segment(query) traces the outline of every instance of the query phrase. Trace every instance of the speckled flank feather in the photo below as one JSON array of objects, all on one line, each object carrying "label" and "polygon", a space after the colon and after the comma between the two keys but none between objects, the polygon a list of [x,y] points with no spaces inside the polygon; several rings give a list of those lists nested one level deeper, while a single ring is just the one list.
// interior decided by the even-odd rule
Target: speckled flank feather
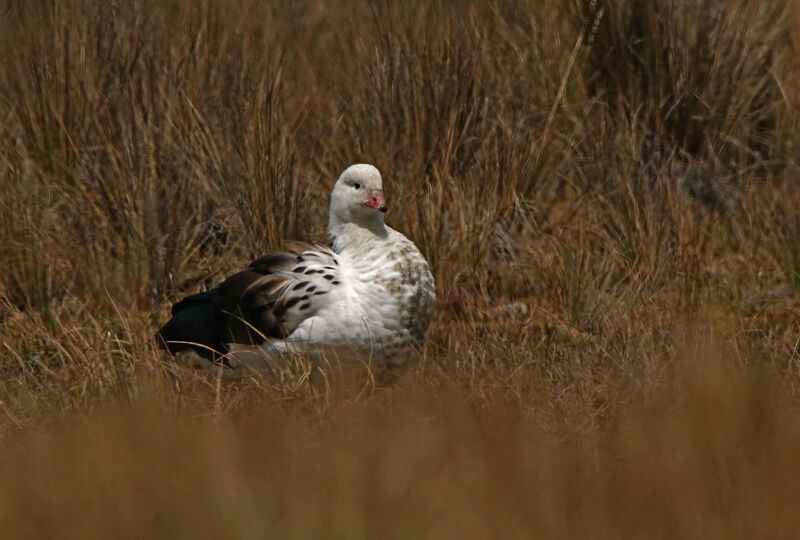
[{"label": "speckled flank feather", "polygon": [[270,288],[275,287],[270,299],[273,304],[272,312],[280,320],[285,336],[290,336],[303,321],[319,313],[331,300],[331,293],[342,284],[339,275],[339,262],[337,256],[329,249],[319,245],[314,245],[297,242],[290,242],[290,252],[295,258],[291,267],[266,276],[250,285],[255,288],[262,287]]},{"label": "speckled flank feather", "polygon": [[380,173],[371,165],[354,165],[344,171],[336,183],[331,198],[329,227],[333,241],[333,248],[296,242],[289,243],[287,252],[268,254],[254,261],[248,269],[233,275],[213,290],[190,296],[173,306],[173,317],[158,333],[160,343],[174,353],[189,352],[200,362],[208,366],[222,365],[235,369],[250,366],[275,367],[288,352],[340,360],[357,360],[377,365],[401,365],[425,345],[435,305],[435,285],[427,263],[415,245],[403,235],[384,225],[383,216],[386,210]]},{"label": "speckled flank feather", "polygon": [[357,357],[375,364],[402,364],[409,356],[423,347],[426,341],[435,303],[435,286],[427,264],[412,242],[399,233],[387,227],[385,238],[366,236],[342,249],[338,254],[342,261],[341,287],[331,293],[331,301],[317,315],[306,320],[282,343],[272,344],[281,350],[289,350],[306,354],[335,354],[341,358]]}]

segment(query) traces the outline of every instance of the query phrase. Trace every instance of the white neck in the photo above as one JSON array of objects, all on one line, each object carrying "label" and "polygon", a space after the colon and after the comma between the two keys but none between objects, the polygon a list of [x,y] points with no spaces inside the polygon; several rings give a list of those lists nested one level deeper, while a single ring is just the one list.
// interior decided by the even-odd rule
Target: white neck
[{"label": "white neck", "polygon": [[363,244],[378,239],[386,239],[388,232],[381,215],[374,219],[361,223],[350,222],[344,223],[331,219],[329,223],[329,232],[333,241],[334,250],[338,252],[349,247],[357,247]]}]

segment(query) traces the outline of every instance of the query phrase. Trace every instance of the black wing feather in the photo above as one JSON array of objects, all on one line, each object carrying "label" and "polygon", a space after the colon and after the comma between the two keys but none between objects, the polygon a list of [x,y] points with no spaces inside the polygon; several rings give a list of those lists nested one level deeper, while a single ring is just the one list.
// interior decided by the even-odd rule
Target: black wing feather
[{"label": "black wing feather", "polygon": [[296,256],[285,253],[273,253],[262,256],[252,263],[248,269],[232,275],[214,289],[188,296],[173,305],[171,311],[172,317],[158,332],[156,336],[158,345],[174,354],[191,349],[208,360],[216,360],[227,352],[227,343],[262,344],[266,338],[281,338],[285,336],[278,319],[272,312],[268,294],[273,290],[253,287],[255,283],[278,270],[295,264]]},{"label": "black wing feather", "polygon": [[269,339],[281,339],[290,334],[305,318],[313,315],[314,311],[311,307],[321,305],[325,301],[319,300],[305,303],[313,291],[316,299],[330,291],[332,263],[338,265],[335,254],[326,248],[292,241],[287,252],[269,253],[253,261],[248,268],[230,276],[214,289],[188,296],[172,306],[172,317],[156,334],[158,345],[174,354],[191,349],[206,359],[217,361],[228,352],[228,344],[258,345]]}]

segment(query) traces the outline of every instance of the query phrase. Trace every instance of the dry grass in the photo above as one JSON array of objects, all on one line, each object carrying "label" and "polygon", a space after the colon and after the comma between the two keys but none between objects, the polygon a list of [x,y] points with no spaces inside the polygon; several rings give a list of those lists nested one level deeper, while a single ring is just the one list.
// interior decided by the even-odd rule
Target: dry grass
[{"label": "dry grass", "polygon": [[[20,537],[509,537],[795,537],[800,531],[797,455],[800,451],[800,4],[796,0],[742,1],[386,2],[144,1],[129,3],[72,0],[64,2],[0,2],[0,385],[0,529]],[[390,223],[416,241],[433,265],[440,300],[429,346],[418,362],[403,373],[347,379],[297,363],[278,379],[223,382],[177,365],[157,352],[150,337],[178,297],[209,285],[289,237],[324,241],[330,183],[345,166],[360,161],[375,163],[385,174]]]}]

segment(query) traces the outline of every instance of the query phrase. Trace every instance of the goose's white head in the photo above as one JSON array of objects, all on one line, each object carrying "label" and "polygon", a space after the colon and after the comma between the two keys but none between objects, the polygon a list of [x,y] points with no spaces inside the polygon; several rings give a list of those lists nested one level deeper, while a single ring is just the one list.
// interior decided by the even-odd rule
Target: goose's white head
[{"label": "goose's white head", "polygon": [[368,164],[355,164],[344,170],[337,181],[332,191],[329,214],[329,226],[332,234],[336,235],[343,225],[352,224],[377,232],[383,229],[384,214],[388,210],[382,189],[382,178],[377,168]]}]

